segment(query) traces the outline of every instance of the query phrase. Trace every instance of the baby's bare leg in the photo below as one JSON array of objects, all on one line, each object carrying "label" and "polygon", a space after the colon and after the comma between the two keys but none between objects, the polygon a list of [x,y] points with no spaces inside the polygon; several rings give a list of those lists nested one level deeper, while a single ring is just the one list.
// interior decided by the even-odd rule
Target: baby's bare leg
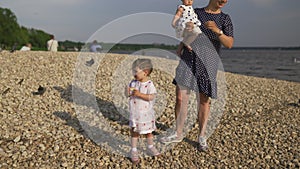
[{"label": "baby's bare leg", "polygon": [[181,41],[180,44],[179,44],[176,52],[179,57],[180,57],[182,52],[183,46],[184,45]]},{"label": "baby's bare leg", "polygon": [[190,45],[197,37],[199,33],[192,33],[192,32],[188,34],[184,37],[183,41],[184,45],[189,49],[187,50],[190,50],[191,52],[192,48]]}]

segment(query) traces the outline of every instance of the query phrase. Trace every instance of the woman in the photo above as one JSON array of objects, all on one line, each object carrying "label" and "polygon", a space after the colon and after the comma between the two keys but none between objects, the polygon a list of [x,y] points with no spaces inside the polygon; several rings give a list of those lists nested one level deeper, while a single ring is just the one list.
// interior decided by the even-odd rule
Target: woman
[{"label": "woman", "polygon": [[191,52],[184,48],[178,67],[176,69],[176,75],[173,82],[176,86],[176,103],[175,107],[176,127],[176,132],[168,137],[164,137],[160,140],[165,143],[181,142],[183,138],[183,130],[184,124],[187,114],[188,102],[190,90],[194,90],[197,94],[199,129],[199,137],[198,139],[200,151],[205,151],[209,148],[206,142],[205,133],[206,127],[210,111],[210,98],[214,99],[217,98],[217,89],[216,78],[219,59],[218,55],[222,44],[225,48],[231,48],[233,45],[233,26],[230,17],[221,10],[226,4],[228,0],[210,0],[208,5],[203,8],[198,8],[194,10],[202,24],[200,28],[204,34],[200,34],[195,41],[191,44],[193,51]]}]

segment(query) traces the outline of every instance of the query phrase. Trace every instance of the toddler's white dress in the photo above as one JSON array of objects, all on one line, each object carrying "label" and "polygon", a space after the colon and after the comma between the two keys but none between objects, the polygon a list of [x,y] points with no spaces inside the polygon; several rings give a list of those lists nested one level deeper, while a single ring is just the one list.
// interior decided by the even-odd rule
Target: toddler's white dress
[{"label": "toddler's white dress", "polygon": [[[156,129],[155,120],[155,112],[153,108],[154,102],[155,104],[155,98],[151,101],[146,101],[140,98],[132,96],[130,96],[129,103],[130,117],[129,122],[129,126],[133,128],[134,132],[138,132],[140,134],[145,134],[150,133]],[[156,89],[152,81],[150,80],[146,82],[141,82],[134,80],[135,85],[135,89],[140,91],[141,93],[146,94],[156,94]]]}]

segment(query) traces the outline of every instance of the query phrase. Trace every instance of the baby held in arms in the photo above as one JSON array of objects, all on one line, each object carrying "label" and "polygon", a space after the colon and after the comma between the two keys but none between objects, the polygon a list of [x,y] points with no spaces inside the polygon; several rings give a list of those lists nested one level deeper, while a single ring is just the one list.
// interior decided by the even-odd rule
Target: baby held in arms
[{"label": "baby held in arms", "polygon": [[179,38],[183,38],[182,42],[179,46],[177,50],[177,54],[180,55],[182,50],[184,44],[188,49],[189,51],[193,51],[190,45],[197,37],[201,32],[199,25],[200,27],[201,23],[198,19],[197,15],[194,11],[192,4],[193,4],[193,0],[182,0],[182,5],[179,5],[177,9],[176,13],[173,19],[172,24],[173,28],[175,28],[176,32],[176,36]]}]

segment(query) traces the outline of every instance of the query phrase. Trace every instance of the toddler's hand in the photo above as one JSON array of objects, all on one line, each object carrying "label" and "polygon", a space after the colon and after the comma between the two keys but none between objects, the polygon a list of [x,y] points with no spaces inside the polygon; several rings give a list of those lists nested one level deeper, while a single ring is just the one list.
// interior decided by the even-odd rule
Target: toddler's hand
[{"label": "toddler's hand", "polygon": [[131,92],[131,96],[139,97],[140,95],[140,91],[136,89],[133,89]]}]

